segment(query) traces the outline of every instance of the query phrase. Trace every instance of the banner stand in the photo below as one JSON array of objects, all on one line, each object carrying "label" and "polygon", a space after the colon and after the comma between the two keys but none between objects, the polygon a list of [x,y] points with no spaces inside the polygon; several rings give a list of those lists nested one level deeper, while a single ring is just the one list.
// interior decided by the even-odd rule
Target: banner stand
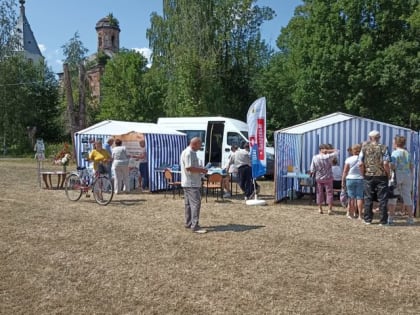
[{"label": "banner stand", "polygon": [[256,183],[255,179],[253,179],[254,189],[255,194],[254,199],[251,199],[246,201],[246,205],[255,206],[260,206],[265,205],[267,204],[265,200],[259,199],[258,198],[256,191]]},{"label": "banner stand", "polygon": [[246,205],[258,206],[262,205],[266,205],[266,200],[258,200],[256,185],[256,178],[263,176],[266,172],[266,101],[265,97],[261,97],[252,103],[248,111],[247,116],[248,131],[250,150],[250,155],[252,171],[252,175],[254,188],[254,199],[246,200]]}]

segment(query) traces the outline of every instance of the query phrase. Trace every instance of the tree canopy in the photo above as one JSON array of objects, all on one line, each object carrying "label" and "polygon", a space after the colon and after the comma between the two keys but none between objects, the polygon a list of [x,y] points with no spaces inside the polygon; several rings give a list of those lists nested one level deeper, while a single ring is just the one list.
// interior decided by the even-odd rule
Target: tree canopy
[{"label": "tree canopy", "polygon": [[260,27],[264,21],[272,19],[274,12],[270,8],[257,6],[255,0],[225,0],[175,1],[163,0],[163,16],[152,14],[150,27],[147,34],[153,53],[153,64],[152,68],[157,67],[166,82],[166,90],[164,102],[164,110],[167,115],[202,115],[223,114],[228,116],[237,117],[243,120],[250,104],[257,96],[252,86],[252,79],[268,60],[269,50],[266,44],[261,40]]},{"label": "tree canopy", "polygon": [[345,0],[324,0],[320,1],[306,0],[303,5],[297,8],[294,16],[278,38],[277,43],[280,50],[260,77],[269,84],[260,83],[261,91],[268,93],[268,102],[273,113],[283,113],[276,119],[282,127],[289,125],[288,119],[295,119],[300,122],[336,111],[341,111],[369,118],[413,128],[420,128],[419,111],[420,81],[419,29],[417,24],[419,6],[418,1],[404,0],[391,2],[386,0],[349,1]]},{"label": "tree canopy", "polygon": [[153,86],[153,78],[147,75],[147,59],[138,52],[123,49],[110,60],[106,63],[104,74],[101,81],[101,90],[102,100],[99,112],[98,119],[112,119],[128,121],[142,121],[155,122],[161,113],[160,106],[160,102],[156,102],[153,95],[156,90]]}]

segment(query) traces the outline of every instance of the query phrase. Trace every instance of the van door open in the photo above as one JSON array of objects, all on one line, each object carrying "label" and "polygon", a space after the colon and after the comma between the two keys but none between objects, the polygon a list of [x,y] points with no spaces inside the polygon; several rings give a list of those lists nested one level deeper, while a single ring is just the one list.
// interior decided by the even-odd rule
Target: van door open
[{"label": "van door open", "polygon": [[225,124],[224,121],[209,121],[207,127],[206,139],[205,144],[205,164],[210,163],[214,166],[221,167],[222,159],[223,140]]}]

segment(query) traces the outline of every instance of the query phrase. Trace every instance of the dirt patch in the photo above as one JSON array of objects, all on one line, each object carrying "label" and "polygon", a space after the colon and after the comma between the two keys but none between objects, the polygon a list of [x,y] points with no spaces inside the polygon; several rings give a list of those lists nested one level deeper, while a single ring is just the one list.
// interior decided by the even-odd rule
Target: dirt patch
[{"label": "dirt patch", "polygon": [[183,227],[183,199],[171,195],[143,193],[116,196],[109,206],[98,206],[91,197],[75,202],[68,201],[63,190],[47,190],[39,188],[35,162],[31,160],[4,160],[0,161],[1,182],[0,209],[0,314],[253,314],[416,314],[420,312],[418,263],[420,254],[416,241],[420,236],[419,225],[405,226],[401,217],[395,227],[367,226],[345,217],[345,211],[337,205],[335,215],[318,215],[316,206],[309,205],[307,200],[275,205],[273,181],[260,182],[263,196],[269,204],[263,207],[246,206],[241,196],[219,203],[209,196],[209,203],[202,203],[201,226],[209,228],[209,233],[202,235],[193,234]]}]

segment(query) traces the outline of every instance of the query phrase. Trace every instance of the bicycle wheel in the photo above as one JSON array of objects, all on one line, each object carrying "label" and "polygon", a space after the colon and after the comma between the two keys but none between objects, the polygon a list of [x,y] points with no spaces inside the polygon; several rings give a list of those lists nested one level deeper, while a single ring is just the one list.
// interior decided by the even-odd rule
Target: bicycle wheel
[{"label": "bicycle wheel", "polygon": [[93,194],[96,201],[99,205],[108,205],[111,201],[113,197],[113,192],[114,194],[112,183],[110,179],[109,179],[105,176],[100,176],[94,181],[93,186]]},{"label": "bicycle wheel", "polygon": [[66,178],[65,185],[65,192],[68,199],[72,201],[77,201],[81,198],[82,194],[82,188],[83,186],[80,177],[76,174],[71,174]]}]

